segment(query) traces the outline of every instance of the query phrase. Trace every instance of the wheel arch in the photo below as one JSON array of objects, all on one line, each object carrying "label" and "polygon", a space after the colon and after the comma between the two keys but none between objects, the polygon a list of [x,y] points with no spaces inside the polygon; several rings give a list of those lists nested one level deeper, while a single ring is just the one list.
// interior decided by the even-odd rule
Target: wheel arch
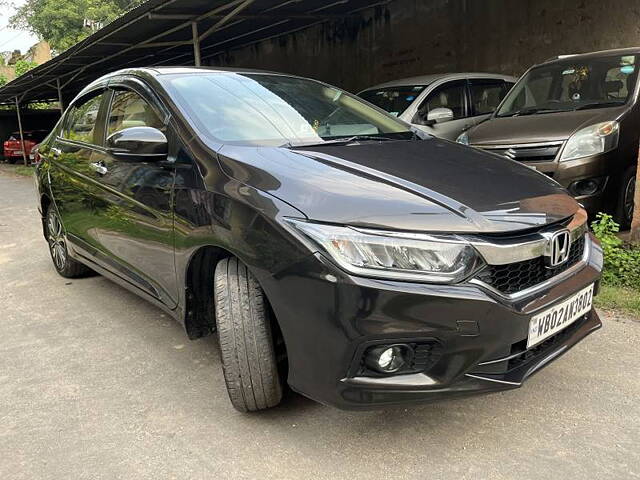
[{"label": "wheel arch", "polygon": [[46,225],[46,217],[48,209],[53,202],[50,196],[46,193],[42,193],[40,196],[40,209],[42,223],[43,235],[46,239],[47,236]]},{"label": "wheel arch", "polygon": [[[214,296],[214,274],[217,263],[224,258],[234,257],[245,264],[251,272],[251,267],[238,255],[224,248],[214,245],[203,245],[193,252],[189,259],[185,272],[185,305],[184,324],[187,335],[192,340],[207,336],[215,332],[216,328]],[[286,357],[286,343],[279,322],[271,304],[268,293],[263,287],[259,278],[255,278],[261,287],[265,297],[272,321],[272,332],[274,336],[274,345],[280,350],[279,355]],[[282,341],[278,347],[278,340]]]}]

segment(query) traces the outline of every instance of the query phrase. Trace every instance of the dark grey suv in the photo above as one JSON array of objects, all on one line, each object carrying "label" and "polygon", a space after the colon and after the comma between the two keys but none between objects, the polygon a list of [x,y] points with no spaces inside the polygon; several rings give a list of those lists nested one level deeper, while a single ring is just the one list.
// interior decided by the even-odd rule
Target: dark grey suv
[{"label": "dark grey suv", "polygon": [[264,409],[280,402],[284,385],[320,402],[343,408],[377,407],[514,388],[601,325],[592,304],[602,268],[601,248],[587,231],[585,212],[556,182],[515,162],[412,131],[404,122],[343,91],[317,81],[274,73],[186,68],[148,68],[116,72],[88,85],[71,103],[59,124],[40,147],[43,160],[37,171],[39,206],[54,265],[62,277],[80,277],[93,269],[170,313],[193,339],[215,333],[219,339],[226,384],[233,406],[243,411]]}]

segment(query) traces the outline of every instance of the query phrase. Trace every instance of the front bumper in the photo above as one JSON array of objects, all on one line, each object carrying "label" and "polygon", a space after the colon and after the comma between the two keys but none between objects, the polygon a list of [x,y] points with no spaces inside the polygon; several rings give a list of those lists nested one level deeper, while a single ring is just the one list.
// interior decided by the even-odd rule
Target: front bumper
[{"label": "front bumper", "polygon": [[[542,348],[511,360],[496,361],[510,356],[527,337],[530,317],[585,287],[599,281],[602,264],[602,251],[590,235],[590,254],[585,264],[573,275],[527,296],[507,299],[476,284],[432,285],[353,277],[340,270],[318,253],[274,276],[262,278],[261,282],[273,308],[284,337],[289,361],[289,384],[295,390],[319,402],[344,409],[378,408],[391,405],[425,402],[464,395],[493,392],[518,387],[529,377],[602,325],[596,313],[592,311],[544,344]],[[361,361],[361,354],[365,345],[434,340],[443,345],[438,358],[425,372],[385,377],[358,376],[356,367]]]},{"label": "front bumper", "polygon": [[[596,213],[603,211],[614,212],[616,197],[615,192],[618,187],[616,182],[618,171],[616,167],[618,156],[622,153],[617,149],[609,152],[563,162],[555,160],[548,162],[525,162],[525,164],[551,177],[561,185],[569,190],[576,200],[582,204],[589,214],[589,218],[595,218]],[[600,188],[592,194],[584,195],[571,191],[572,185],[577,181],[595,179],[600,183]]]}]

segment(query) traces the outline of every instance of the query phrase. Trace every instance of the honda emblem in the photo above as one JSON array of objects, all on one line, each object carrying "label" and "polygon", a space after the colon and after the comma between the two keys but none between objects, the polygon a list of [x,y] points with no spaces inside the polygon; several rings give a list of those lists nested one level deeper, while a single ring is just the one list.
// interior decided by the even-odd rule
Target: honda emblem
[{"label": "honda emblem", "polygon": [[571,242],[570,235],[568,230],[562,230],[552,234],[548,241],[545,258],[548,268],[555,268],[565,263],[569,258]]}]

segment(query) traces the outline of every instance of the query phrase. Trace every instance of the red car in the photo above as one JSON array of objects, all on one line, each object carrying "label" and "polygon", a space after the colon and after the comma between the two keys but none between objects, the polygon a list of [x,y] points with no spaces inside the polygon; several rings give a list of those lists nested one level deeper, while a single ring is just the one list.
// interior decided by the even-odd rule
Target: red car
[{"label": "red car", "polygon": [[24,149],[21,143],[19,132],[13,132],[3,144],[3,153],[6,160],[10,163],[23,162],[23,150],[29,158],[32,149],[42,141],[47,136],[47,131],[43,130],[34,130],[32,131],[23,131],[24,141]]}]

